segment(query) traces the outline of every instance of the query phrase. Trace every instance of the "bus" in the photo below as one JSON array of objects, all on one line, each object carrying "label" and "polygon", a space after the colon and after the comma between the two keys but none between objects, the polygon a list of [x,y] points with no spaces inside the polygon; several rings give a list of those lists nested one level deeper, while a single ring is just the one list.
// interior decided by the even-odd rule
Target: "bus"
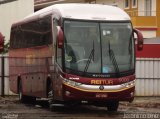
[{"label": "bus", "polygon": [[143,37],[140,31],[133,28],[130,17],[125,12],[119,8],[107,5],[91,4],[79,4],[71,3],[69,4],[57,4],[47,7],[24,18],[24,19],[13,24],[11,28],[9,59],[9,77],[10,89],[15,93],[19,94],[19,98],[21,102],[32,102],[36,100],[36,98],[47,98],[53,109],[56,104],[72,105],[75,104],[92,104],[98,106],[105,106],[110,111],[117,111],[118,107],[120,101],[125,101],[132,102],[134,98],[135,88],[135,41],[136,39],[138,51],[142,50],[143,46]]}]

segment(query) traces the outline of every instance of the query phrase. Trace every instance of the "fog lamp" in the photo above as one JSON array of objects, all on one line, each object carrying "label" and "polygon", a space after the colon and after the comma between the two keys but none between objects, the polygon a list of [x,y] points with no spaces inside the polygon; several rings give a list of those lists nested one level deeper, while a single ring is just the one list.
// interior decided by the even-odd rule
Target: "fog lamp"
[{"label": "fog lamp", "polygon": [[71,93],[69,91],[65,91],[65,95],[68,96],[70,96]]},{"label": "fog lamp", "polygon": [[134,96],[134,92],[131,92],[130,95],[132,98]]}]

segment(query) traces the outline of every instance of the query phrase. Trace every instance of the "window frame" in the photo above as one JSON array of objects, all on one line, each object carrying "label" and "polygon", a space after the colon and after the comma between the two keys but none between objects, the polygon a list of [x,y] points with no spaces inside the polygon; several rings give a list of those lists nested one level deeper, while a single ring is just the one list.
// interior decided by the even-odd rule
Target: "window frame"
[{"label": "window frame", "polygon": [[[130,0],[124,0],[124,9],[129,9],[130,7]],[[128,6],[126,6],[127,4],[128,1]]]},{"label": "window frame", "polygon": [[132,8],[137,8],[137,0],[132,0]]},{"label": "window frame", "polygon": [[[152,3],[153,5],[152,1],[153,0],[145,0],[145,16],[152,16]],[[147,4],[150,3],[149,5]],[[150,7],[147,7],[148,6]],[[148,11],[148,9],[149,9],[149,10]]]}]

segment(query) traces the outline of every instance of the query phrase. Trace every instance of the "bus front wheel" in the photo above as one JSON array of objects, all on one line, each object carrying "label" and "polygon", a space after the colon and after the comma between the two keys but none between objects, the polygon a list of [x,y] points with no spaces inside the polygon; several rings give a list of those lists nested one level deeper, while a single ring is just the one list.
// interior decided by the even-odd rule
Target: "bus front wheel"
[{"label": "bus front wheel", "polygon": [[107,107],[108,111],[117,111],[119,105],[119,101],[110,101],[108,102],[107,103]]}]

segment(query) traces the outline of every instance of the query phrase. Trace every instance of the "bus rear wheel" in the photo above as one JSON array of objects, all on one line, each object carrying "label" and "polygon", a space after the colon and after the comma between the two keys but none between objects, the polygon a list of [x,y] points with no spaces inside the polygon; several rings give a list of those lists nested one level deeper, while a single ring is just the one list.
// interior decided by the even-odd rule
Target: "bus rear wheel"
[{"label": "bus rear wheel", "polygon": [[23,103],[35,103],[36,99],[35,97],[27,96],[23,95],[22,88],[22,82],[20,80],[18,89],[19,95],[19,101]]},{"label": "bus rear wheel", "polygon": [[119,101],[110,101],[108,102],[107,103],[107,107],[108,111],[117,111],[119,105]]}]

